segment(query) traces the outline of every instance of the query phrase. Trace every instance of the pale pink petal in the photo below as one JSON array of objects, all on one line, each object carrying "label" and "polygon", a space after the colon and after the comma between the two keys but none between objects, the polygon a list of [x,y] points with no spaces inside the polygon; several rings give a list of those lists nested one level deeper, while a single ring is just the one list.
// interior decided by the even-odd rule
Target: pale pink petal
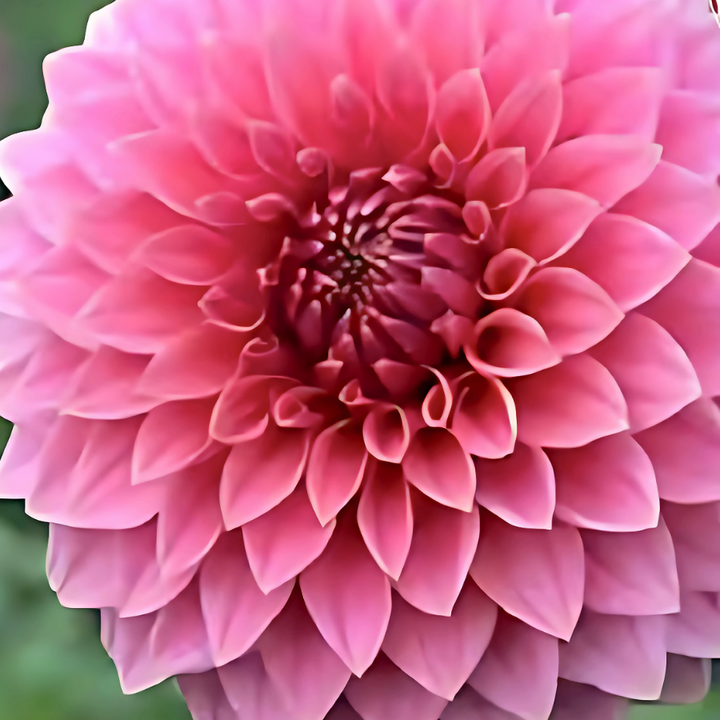
[{"label": "pale pink petal", "polygon": [[661,150],[660,146],[647,143],[640,138],[630,135],[589,135],[567,141],[551,149],[531,175],[529,188],[559,188],[581,192],[593,198],[605,207],[611,207],[622,197],[645,181],[659,162]]},{"label": "pale pink petal", "polygon": [[346,525],[337,528],[327,549],[300,577],[300,585],[309,613],[326,641],[355,675],[361,676],[370,666],[379,652],[390,619],[391,605],[391,593],[389,579],[379,568],[367,550],[357,529],[351,526],[352,520],[346,520]]},{"label": "pale pink petal", "polygon": [[318,518],[322,524],[327,524],[350,500],[360,487],[368,458],[368,454],[362,432],[350,421],[341,421],[322,432],[314,441],[308,464],[306,479],[308,496]]},{"label": "pale pink petal", "polygon": [[399,598],[394,599],[391,619],[383,645],[383,651],[398,667],[428,690],[436,695],[452,700],[467,680],[485,651],[492,635],[497,616],[497,606],[470,582],[462,591],[450,617],[444,617],[423,613]]},{"label": "pale pink petal", "polygon": [[631,431],[635,432],[653,427],[673,415],[701,395],[700,385],[692,365],[682,349],[660,325],[638,313],[630,313],[609,337],[590,350],[590,354],[611,372],[622,392],[627,404]]},{"label": "pale pink petal", "polygon": [[578,620],[582,606],[584,579],[583,547],[578,530],[571,527],[557,527],[551,530],[532,530],[515,528],[486,513],[483,517],[483,527],[476,555],[470,571],[473,579],[501,608],[535,628],[565,640],[569,639]]},{"label": "pale pink petal", "polygon": [[406,479],[425,495],[441,504],[467,512],[473,508],[476,483],[474,467],[469,456],[453,433],[443,428],[421,428],[414,437],[403,460],[402,465]]},{"label": "pale pink petal", "polygon": [[335,526],[334,519],[323,527],[318,521],[304,489],[297,489],[277,506],[243,526],[242,530],[249,564],[258,585],[263,592],[269,592],[295,577],[323,552],[333,533]]},{"label": "pale pink petal", "polygon": [[678,572],[676,568],[673,540],[662,518],[657,527],[637,532],[615,533],[587,530],[582,533],[585,556],[586,579],[584,603],[588,608],[600,613],[638,616],[670,614],[680,611]]},{"label": "pale pink petal", "polygon": [[242,535],[236,532],[223,535],[202,563],[200,574],[200,592],[203,615],[209,638],[213,659],[218,667],[246,653],[286,604],[295,584],[293,579],[267,594],[261,591],[252,574],[243,545]]},{"label": "pale pink petal", "polygon": [[549,447],[579,447],[599,438],[626,430],[628,426],[627,407],[619,387],[607,370],[595,360],[583,355],[566,358],[560,365],[530,376],[507,381],[507,385],[515,401],[518,419],[518,439],[529,445]]},{"label": "pale pink petal", "polygon": [[480,528],[479,515],[476,507],[468,513],[448,508],[416,495],[413,499],[415,522],[410,552],[401,575],[394,586],[405,600],[421,611],[429,614],[449,616],[463,587],[477,547]]},{"label": "pale pink petal", "polygon": [[220,500],[225,526],[229,529],[238,527],[259,517],[273,508],[291,494],[301,479],[309,452],[310,438],[305,430],[290,428],[279,428],[272,423],[260,437],[235,444],[225,465],[220,486]]},{"label": "pale pink petal", "polygon": [[474,457],[477,479],[476,499],[478,503],[513,526],[540,529],[550,529],[555,507],[555,480],[552,465],[542,449],[516,443],[513,452],[503,459],[489,460]]},{"label": "pale pink petal", "polygon": [[619,615],[603,615],[586,610],[581,618],[570,642],[560,648],[560,677],[577,682],[590,682],[605,692],[640,700],[656,700],[660,695],[666,669],[665,618],[661,616],[636,617]]},{"label": "pale pink petal", "polygon": [[398,580],[410,550],[413,532],[413,515],[409,489],[400,467],[389,463],[372,462],[368,470],[357,511],[357,520],[359,528],[368,549],[380,568],[393,579]]},{"label": "pale pink petal", "polygon": [[499,707],[525,720],[548,720],[556,694],[558,670],[558,641],[552,636],[539,631],[505,613],[501,613],[491,641],[477,668],[467,681],[476,691]]}]

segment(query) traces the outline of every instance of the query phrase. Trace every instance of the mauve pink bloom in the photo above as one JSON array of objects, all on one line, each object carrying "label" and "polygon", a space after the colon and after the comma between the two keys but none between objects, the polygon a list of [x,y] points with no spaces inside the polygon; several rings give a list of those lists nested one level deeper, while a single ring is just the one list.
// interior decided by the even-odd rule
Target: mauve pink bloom
[{"label": "mauve pink bloom", "polygon": [[51,106],[40,129],[2,142],[0,168],[15,197],[0,205],[0,411],[16,424],[0,475],[3,496],[25,498],[29,514],[52,524],[47,574],[63,605],[103,608],[103,640],[129,693],[176,675],[196,720],[616,720],[631,699],[693,702],[708,689],[708,657],[720,654],[720,147],[720,33],[704,2],[695,0],[120,0],[92,17],[85,45],[55,54],[45,64]]}]

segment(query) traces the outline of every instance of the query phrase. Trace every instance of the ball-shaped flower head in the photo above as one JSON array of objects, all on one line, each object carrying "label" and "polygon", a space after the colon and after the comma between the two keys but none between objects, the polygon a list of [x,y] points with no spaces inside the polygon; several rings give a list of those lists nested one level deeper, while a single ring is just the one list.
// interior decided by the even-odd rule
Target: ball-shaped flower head
[{"label": "ball-shaped flower head", "polygon": [[103,640],[130,693],[176,674],[196,720],[617,720],[632,700],[695,701],[707,691],[708,661],[720,648],[720,110],[720,33],[704,2],[691,0],[119,0],[92,17],[85,45],[49,57],[45,69],[51,106],[39,130],[5,140],[0,149],[0,171],[15,196],[0,206],[0,411],[16,425],[0,474],[1,494],[25,499],[30,515],[51,523],[48,575],[66,606],[103,608]]}]

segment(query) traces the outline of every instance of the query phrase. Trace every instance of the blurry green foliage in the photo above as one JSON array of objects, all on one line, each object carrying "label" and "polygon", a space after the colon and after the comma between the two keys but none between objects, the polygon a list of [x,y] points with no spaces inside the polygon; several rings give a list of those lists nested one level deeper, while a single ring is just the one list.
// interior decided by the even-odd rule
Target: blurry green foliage
[{"label": "blurry green foliage", "polygon": [[[48,586],[44,569],[47,528],[24,515],[21,502],[0,502],[0,720],[186,720],[190,717],[174,684],[167,683],[135,696],[123,697],[113,665],[100,644],[98,613],[62,608]],[[108,0],[0,0],[0,136],[38,126],[47,102],[41,71],[42,57],[58,48],[81,43],[88,14],[106,4]],[[716,691],[698,706],[680,707],[635,706],[630,720],[718,720],[720,716],[720,691]],[[0,448],[4,447],[10,430],[9,424],[0,419]]]}]

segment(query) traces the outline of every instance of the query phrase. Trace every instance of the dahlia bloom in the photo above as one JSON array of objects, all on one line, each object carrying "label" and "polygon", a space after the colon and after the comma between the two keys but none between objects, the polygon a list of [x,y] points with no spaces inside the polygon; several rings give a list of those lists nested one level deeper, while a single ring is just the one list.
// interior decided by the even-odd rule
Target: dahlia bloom
[{"label": "dahlia bloom", "polygon": [[720,34],[704,2],[691,0],[120,0],[92,17],[84,46],[51,55],[45,69],[51,106],[39,130],[9,138],[0,147],[0,172],[15,196],[0,205],[0,411],[16,424],[0,473],[0,493],[26,500],[28,513],[51,524],[47,574],[63,605],[102,608],[102,638],[129,693],[177,675],[195,720],[617,720],[632,699],[692,702],[708,687],[708,658],[720,654],[720,193]]}]

